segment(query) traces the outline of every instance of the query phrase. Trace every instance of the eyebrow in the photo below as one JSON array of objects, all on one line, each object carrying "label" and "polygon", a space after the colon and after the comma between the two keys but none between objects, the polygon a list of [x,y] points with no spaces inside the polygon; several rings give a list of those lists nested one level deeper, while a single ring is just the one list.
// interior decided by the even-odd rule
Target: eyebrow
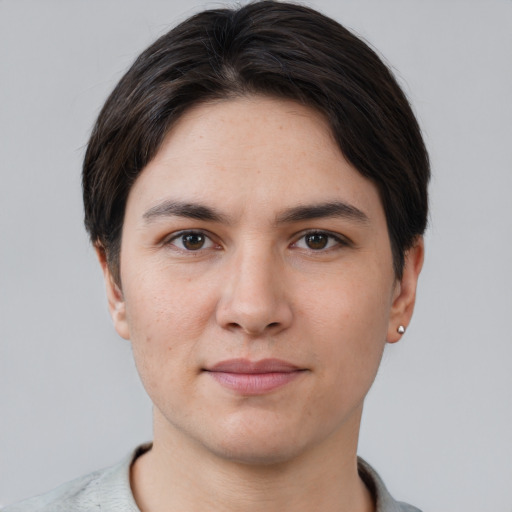
[{"label": "eyebrow", "polygon": [[350,220],[365,224],[369,223],[369,218],[365,213],[356,207],[341,201],[334,201],[324,203],[298,206],[287,210],[280,214],[276,220],[277,224],[289,223],[322,218],[341,218]]},{"label": "eyebrow", "polygon": [[[341,201],[333,201],[324,203],[306,205],[302,205],[285,210],[276,217],[276,224],[284,224],[322,218],[341,218],[355,221],[364,224],[369,223],[369,218],[364,212],[352,205]],[[230,224],[231,222],[229,218],[214,208],[204,205],[196,203],[183,202],[170,199],[162,202],[148,209],[143,215],[145,221],[150,222],[159,218],[163,218],[175,216],[198,220]]]},{"label": "eyebrow", "polygon": [[150,222],[159,218],[175,216],[205,221],[217,222],[229,224],[229,219],[214,208],[195,203],[182,202],[173,200],[165,200],[146,211],[143,215],[145,221]]}]

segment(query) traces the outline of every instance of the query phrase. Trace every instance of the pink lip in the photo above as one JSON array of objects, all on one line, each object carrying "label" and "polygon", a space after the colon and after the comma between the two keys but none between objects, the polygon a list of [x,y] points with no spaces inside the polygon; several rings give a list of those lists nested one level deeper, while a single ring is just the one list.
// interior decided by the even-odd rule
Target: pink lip
[{"label": "pink lip", "polygon": [[304,372],[304,370],[288,362],[276,359],[265,359],[254,362],[244,359],[235,359],[220,362],[205,370],[220,384],[229,389],[245,395],[257,395],[266,393],[283,386],[294,380]]}]

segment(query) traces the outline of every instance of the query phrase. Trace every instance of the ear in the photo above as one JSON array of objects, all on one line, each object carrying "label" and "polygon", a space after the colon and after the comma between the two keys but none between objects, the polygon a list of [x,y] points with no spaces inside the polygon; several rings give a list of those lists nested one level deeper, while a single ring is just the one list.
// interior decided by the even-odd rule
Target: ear
[{"label": "ear", "polygon": [[95,248],[98,260],[102,269],[104,278],[108,303],[109,311],[113,321],[115,329],[122,338],[126,339],[130,339],[129,330],[126,317],[126,307],[122,291],[120,287],[116,282],[109,268],[105,251],[103,247],[97,244]]},{"label": "ear", "polygon": [[424,244],[423,237],[418,237],[413,246],[405,253],[405,257],[403,273],[401,280],[396,282],[388,327],[387,340],[388,343],[394,343],[400,340],[402,336],[398,331],[399,326],[407,327],[410,323],[414,308],[416,296],[416,289],[418,280],[422,267],[424,259]]}]

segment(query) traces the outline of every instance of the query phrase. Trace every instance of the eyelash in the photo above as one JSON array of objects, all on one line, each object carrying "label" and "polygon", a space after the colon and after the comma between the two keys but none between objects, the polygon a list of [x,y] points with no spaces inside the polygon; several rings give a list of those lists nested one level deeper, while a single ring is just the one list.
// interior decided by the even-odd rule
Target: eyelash
[{"label": "eyelash", "polygon": [[[351,245],[350,241],[346,238],[328,231],[318,230],[313,230],[302,233],[301,235],[292,245],[292,247],[296,247],[299,249],[303,249],[309,251],[313,253],[320,253],[338,249],[342,247],[346,247]],[[298,247],[299,242],[306,239],[306,237],[312,237],[314,236],[319,236],[327,238],[327,246],[316,249],[309,247]]]},{"label": "eyelash", "polygon": [[[316,230],[304,232],[290,246],[297,249],[319,254],[345,247],[350,246],[351,242],[346,238],[328,231]],[[177,250],[187,253],[198,253],[204,250],[213,249],[219,247],[206,232],[199,230],[188,230],[173,234],[170,238],[164,241],[164,245],[172,246]],[[309,237],[315,236],[327,238],[325,247],[314,248],[308,247],[300,247],[299,243]],[[190,236],[203,237],[204,241],[208,246],[204,248],[204,244],[195,249],[190,249],[184,246],[183,242],[185,236]],[[174,242],[181,239],[181,247]]]},{"label": "eyelash", "polygon": [[[186,230],[188,231],[183,231],[173,234],[168,240],[164,241],[164,245],[171,245],[184,252],[193,253],[212,248],[216,245],[211,236],[205,232],[200,230]],[[188,249],[184,246],[180,247],[175,244],[174,242],[181,239],[182,243],[185,236],[192,236],[203,237],[207,244],[208,240],[211,246],[206,248],[202,246],[196,249]]]}]

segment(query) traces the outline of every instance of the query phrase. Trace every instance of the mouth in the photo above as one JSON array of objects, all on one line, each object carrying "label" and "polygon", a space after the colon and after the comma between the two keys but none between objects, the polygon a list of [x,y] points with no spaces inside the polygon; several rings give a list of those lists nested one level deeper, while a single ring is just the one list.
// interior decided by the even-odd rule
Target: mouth
[{"label": "mouth", "polygon": [[243,395],[258,395],[265,394],[289,384],[303,374],[307,370],[298,367],[286,361],[275,359],[263,359],[255,362],[244,359],[234,359],[220,362],[203,370],[206,372],[222,386]]}]

